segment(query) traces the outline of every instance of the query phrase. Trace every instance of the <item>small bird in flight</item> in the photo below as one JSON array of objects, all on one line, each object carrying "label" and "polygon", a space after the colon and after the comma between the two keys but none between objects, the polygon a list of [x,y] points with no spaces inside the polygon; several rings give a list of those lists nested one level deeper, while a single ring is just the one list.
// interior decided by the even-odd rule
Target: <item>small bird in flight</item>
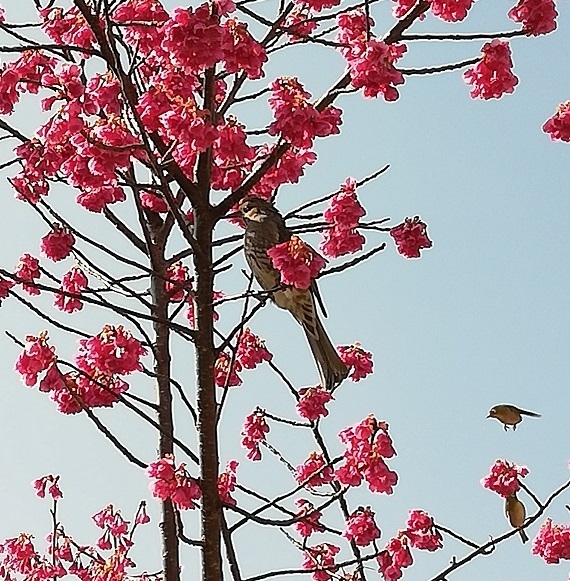
[{"label": "small bird in flight", "polygon": [[531,417],[541,417],[540,414],[533,412],[524,410],[509,404],[500,404],[493,407],[489,412],[487,418],[494,418],[499,420],[504,426],[505,432],[511,425],[513,430],[516,430],[517,425],[522,421],[524,415]]},{"label": "small bird in flight", "polygon": [[521,528],[524,523],[526,515],[526,510],[523,503],[517,498],[516,493],[514,493],[507,497],[506,496],[505,509],[505,513],[511,525],[515,528],[520,528],[519,533],[523,543],[526,543],[529,539],[525,531]]}]

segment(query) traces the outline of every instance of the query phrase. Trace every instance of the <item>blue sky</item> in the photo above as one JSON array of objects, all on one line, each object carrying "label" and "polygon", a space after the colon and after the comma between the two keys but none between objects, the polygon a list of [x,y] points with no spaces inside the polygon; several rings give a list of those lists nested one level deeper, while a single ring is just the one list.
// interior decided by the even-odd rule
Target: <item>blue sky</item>
[{"label": "blue sky", "polygon": [[[570,74],[566,65],[570,42],[570,1],[560,0],[557,32],[537,39],[518,38],[511,41],[516,73],[520,81],[514,94],[492,102],[473,101],[459,72],[407,79],[395,104],[348,94],[335,103],[344,110],[341,135],[317,142],[318,160],[298,185],[282,188],[278,202],[284,213],[307,199],[334,191],[347,176],[362,178],[388,163],[391,170],[358,192],[370,218],[390,216],[395,224],[418,213],[427,222],[434,246],[418,260],[404,260],[389,242],[386,251],[353,271],[325,278],[321,286],[329,313],[326,328],[336,344],[358,341],[374,354],[375,374],[358,384],[344,383],[322,429],[333,442],[338,431],[372,413],[388,422],[398,455],[389,465],[401,476],[393,496],[374,496],[359,488],[350,497],[351,506],[372,505],[386,541],[403,526],[409,508],[424,508],[441,523],[474,540],[484,541],[508,530],[501,499],[478,483],[497,457],[529,466],[526,483],[541,498],[570,477],[568,428],[570,360],[568,353],[570,337],[568,246],[570,145],[552,142],[540,129],[559,103],[570,98]],[[60,473],[65,496],[61,511],[67,531],[90,543],[98,533],[88,517],[110,502],[132,514],[140,498],[149,498],[146,476],[125,462],[83,417],[61,417],[45,396],[24,387],[12,369],[19,350],[5,337],[0,355],[4,394],[0,414],[1,460],[5,476],[0,481],[0,538],[26,530],[41,538],[49,529],[48,504],[35,498],[28,483],[47,472]],[[242,420],[257,405],[293,418],[293,403],[276,376],[266,369],[244,374],[244,386],[231,392],[224,425],[222,462],[235,457],[241,462],[237,477],[246,484],[261,483],[266,490],[289,490],[286,472],[271,457],[256,465],[248,462],[238,443]],[[552,581],[567,578],[569,565],[547,566],[514,536],[490,557],[482,558],[450,577],[455,580]],[[287,314],[267,306],[251,327],[265,339],[277,362],[300,387],[317,380],[301,331]],[[297,47],[272,61],[266,76],[297,75],[316,98],[343,73],[342,58],[329,48]],[[5,187],[2,199],[3,227],[2,264],[10,268],[24,251],[35,253],[46,228]],[[238,536],[246,576],[269,567],[300,564],[301,558],[264,530]],[[428,17],[415,31],[496,31],[516,28],[506,17],[511,0],[478,0],[465,24],[450,26]],[[481,43],[414,43],[401,66],[424,66],[458,61],[479,54]],[[100,414],[149,461],[155,450],[154,435],[122,410]],[[429,579],[464,550],[449,541],[442,552],[419,556],[404,578],[410,581]],[[498,422],[484,418],[496,403],[511,403],[542,413],[542,419],[526,419],[516,432],[505,433]],[[45,326],[8,300],[1,309],[2,327],[22,336],[40,331]],[[269,440],[296,464],[314,448],[302,437],[275,427]],[[73,208],[61,190],[57,201],[86,227],[99,232],[113,244],[121,244],[101,218]],[[150,569],[157,567],[160,552],[150,529],[142,532],[135,559]],[[16,118],[30,134],[41,118],[33,99]],[[391,27],[390,1],[373,6],[378,35]],[[83,313],[74,320],[90,332],[96,333],[107,319],[101,314]],[[264,126],[268,113],[251,106],[243,108],[243,120],[253,127]],[[9,21],[29,20],[32,6],[4,3]],[[568,493],[548,512],[557,522],[570,522]],[[178,369],[179,378],[192,377],[186,346],[176,345],[174,353],[184,362]],[[186,579],[191,579],[197,553],[185,550]],[[180,412],[177,428],[192,441],[189,419]],[[151,396],[153,387],[141,382],[140,390]],[[370,244],[383,238],[366,234]],[[521,495],[531,514],[532,501]],[[229,284],[241,285],[238,273]]]}]

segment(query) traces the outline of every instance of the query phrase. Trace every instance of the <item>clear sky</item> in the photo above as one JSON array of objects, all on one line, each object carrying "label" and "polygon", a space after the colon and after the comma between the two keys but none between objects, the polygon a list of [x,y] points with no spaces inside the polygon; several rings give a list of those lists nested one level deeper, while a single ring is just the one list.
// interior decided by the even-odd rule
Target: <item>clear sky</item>
[{"label": "clear sky", "polygon": [[[374,496],[359,488],[350,498],[351,506],[372,505],[385,541],[404,526],[408,508],[424,508],[439,522],[480,543],[508,530],[501,499],[478,483],[498,457],[526,465],[531,471],[525,482],[541,499],[570,476],[568,431],[570,359],[570,275],[568,260],[570,144],[554,143],[540,129],[559,103],[570,99],[570,1],[559,0],[558,31],[545,37],[512,40],[515,71],[520,81],[515,93],[491,102],[473,101],[459,72],[407,79],[395,104],[348,94],[335,103],[344,110],[341,135],[316,142],[318,160],[298,186],[282,188],[277,204],[285,212],[308,199],[334,191],[348,175],[360,179],[388,163],[391,170],[358,192],[370,218],[392,217],[392,225],[418,213],[427,224],[434,246],[417,261],[400,257],[386,235],[387,250],[353,271],[324,279],[321,286],[330,316],[325,324],[335,344],[358,342],[374,353],[375,374],[358,384],[344,383],[323,429],[332,443],[340,429],[372,413],[388,422],[398,455],[390,464],[401,479],[393,496]],[[147,479],[139,469],[128,465],[83,416],[62,417],[46,397],[23,386],[12,368],[20,350],[4,336],[0,353],[3,394],[0,410],[0,461],[4,476],[0,480],[0,539],[28,530],[40,538],[49,531],[48,503],[35,498],[29,482],[45,473],[61,473],[65,498],[61,508],[66,530],[84,543],[96,541],[98,531],[88,517],[110,502],[131,516],[140,498],[149,498]],[[293,418],[293,405],[276,375],[265,369],[244,374],[244,386],[232,391],[224,425],[223,461],[239,459],[238,479],[246,484],[262,483],[266,490],[288,490],[292,484],[283,468],[270,458],[253,466],[238,443],[242,420],[257,405]],[[455,580],[550,581],[567,579],[569,565],[547,566],[514,536],[491,556],[479,559],[450,577]],[[268,306],[252,325],[297,386],[309,385],[317,380],[301,331],[286,314]],[[343,73],[342,59],[333,49],[298,47],[276,58],[267,71],[267,81],[278,75],[297,75],[316,98]],[[45,228],[4,183],[2,265],[10,269],[25,250],[35,255]],[[300,566],[301,559],[263,531],[238,537],[245,576],[276,566]],[[517,27],[506,16],[512,0],[478,0],[463,25],[448,26],[429,16],[414,31],[500,31]],[[414,43],[401,63],[405,67],[439,65],[478,55],[482,41],[466,43]],[[148,461],[154,460],[154,434],[121,410],[105,411],[100,415]],[[410,581],[428,580],[464,549],[447,540],[444,550],[419,557],[404,578]],[[516,432],[505,433],[498,422],[484,418],[496,403],[511,403],[543,414],[541,419],[526,419]],[[9,300],[1,307],[1,326],[22,337],[46,327]],[[274,428],[269,439],[296,465],[313,449],[302,437]],[[59,191],[59,208],[69,208],[87,228],[108,235],[109,244],[121,244],[101,218],[72,208],[72,194]],[[142,532],[134,560],[150,570],[158,567],[160,552],[150,529]],[[36,100],[27,99],[17,118],[24,132],[32,133],[41,120]],[[380,35],[392,25],[391,2],[381,1],[371,9]],[[33,3],[4,2],[8,21],[30,21]],[[87,312],[75,318],[87,332],[97,333],[108,317]],[[568,492],[548,513],[557,522],[570,522]],[[244,120],[252,127],[262,127],[269,117],[252,106],[243,109]],[[195,552],[185,550],[186,579],[194,579]],[[178,378],[192,377],[186,351],[177,345],[174,353],[186,359]],[[190,434],[189,419],[180,413],[177,426],[181,434]],[[368,244],[383,240],[380,234],[367,234]],[[522,494],[528,513],[535,512],[531,500]],[[150,501],[155,524],[158,513],[154,501]],[[173,0],[164,3],[169,9],[179,4]]]}]

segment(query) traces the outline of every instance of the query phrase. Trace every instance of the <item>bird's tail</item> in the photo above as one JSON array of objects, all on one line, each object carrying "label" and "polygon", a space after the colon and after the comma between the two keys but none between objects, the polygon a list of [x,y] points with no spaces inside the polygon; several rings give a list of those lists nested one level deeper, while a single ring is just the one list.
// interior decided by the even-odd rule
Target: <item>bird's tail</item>
[{"label": "bird's tail", "polygon": [[338,385],[347,377],[349,370],[340,358],[336,350],[326,332],[319,318],[316,317],[315,333],[304,326],[305,333],[321,379],[321,383],[324,388],[331,390]]},{"label": "bird's tail", "polygon": [[518,410],[520,414],[532,417],[541,417],[541,415],[537,413],[520,409]]},{"label": "bird's tail", "polygon": [[525,530],[521,529],[519,532],[521,538],[523,543],[525,543],[529,541],[529,538],[526,533]]}]

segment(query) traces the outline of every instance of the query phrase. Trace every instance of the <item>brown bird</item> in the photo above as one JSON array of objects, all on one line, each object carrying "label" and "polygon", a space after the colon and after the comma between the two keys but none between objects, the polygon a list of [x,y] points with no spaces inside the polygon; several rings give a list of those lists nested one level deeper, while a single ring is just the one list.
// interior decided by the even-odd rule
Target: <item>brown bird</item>
[{"label": "brown bird", "polygon": [[[505,513],[511,525],[515,528],[519,528],[523,526],[526,515],[525,505],[518,499],[515,492],[506,498],[505,507]],[[523,543],[526,543],[529,539],[524,530],[520,528],[519,532]]]},{"label": "brown bird", "polygon": [[516,430],[517,425],[523,420],[522,416],[525,415],[531,417],[541,417],[540,414],[534,412],[523,410],[513,405],[507,404],[501,404],[493,407],[489,412],[487,418],[494,418],[503,423],[506,432],[509,426],[512,426],[513,430]]},{"label": "brown bird", "polygon": [[321,298],[315,282],[307,289],[299,289],[292,286],[281,284],[279,271],[274,268],[266,251],[276,245],[290,240],[292,234],[287,228],[283,218],[276,208],[268,201],[252,196],[246,198],[240,203],[239,210],[245,223],[244,248],[246,260],[260,286],[267,291],[278,289],[270,294],[271,299],[278,307],[288,310],[303,327],[320,376],[322,386],[331,390],[343,381],[348,374],[348,368],[342,361],[330,340],[316,312],[315,299],[325,314]]}]

